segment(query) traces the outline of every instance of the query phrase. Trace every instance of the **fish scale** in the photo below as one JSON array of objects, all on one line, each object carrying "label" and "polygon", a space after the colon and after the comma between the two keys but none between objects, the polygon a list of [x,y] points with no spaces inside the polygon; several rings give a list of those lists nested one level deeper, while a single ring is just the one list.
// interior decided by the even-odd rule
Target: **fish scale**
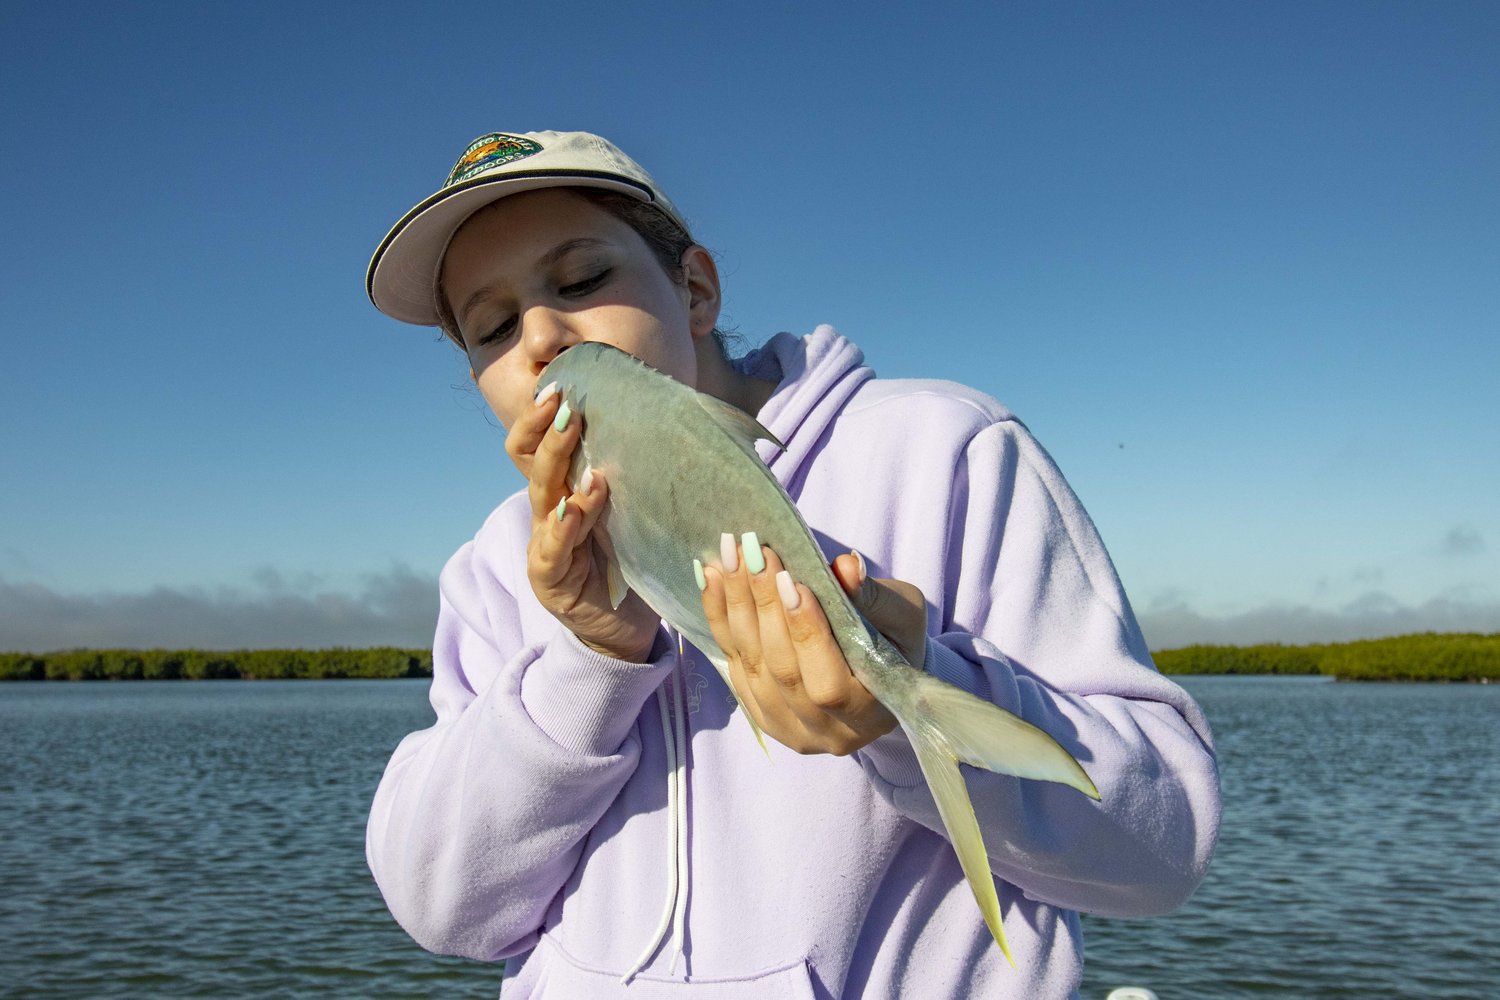
[{"label": "fish scale", "polygon": [[617,608],[629,588],[710,659],[731,689],[727,660],[710,633],[691,563],[717,563],[721,534],[755,532],[793,577],[813,591],[853,675],[894,715],[911,742],[965,876],[997,945],[1013,964],[1005,939],[995,880],[958,762],[1017,777],[1060,782],[1098,800],[1097,790],[1079,763],[1048,734],[1002,708],[916,669],[858,612],[832,573],[817,542],[786,491],[754,451],[756,439],[776,439],[748,414],[675,380],[629,354],[606,344],[586,343],[564,350],[544,370],[538,384],[556,383],[582,421],[582,442],[573,457],[570,478],[575,490],[586,466],[604,473],[610,497],[596,527],[607,558],[611,598]]}]

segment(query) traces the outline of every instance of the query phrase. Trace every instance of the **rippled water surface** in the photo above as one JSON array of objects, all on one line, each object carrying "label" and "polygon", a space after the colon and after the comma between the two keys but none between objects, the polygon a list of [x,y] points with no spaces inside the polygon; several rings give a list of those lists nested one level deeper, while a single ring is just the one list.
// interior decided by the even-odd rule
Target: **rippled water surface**
[{"label": "rippled water surface", "polygon": [[1170,998],[1482,998],[1500,993],[1500,686],[1376,684],[1336,684],[1323,678],[1186,678],[1215,728],[1225,808],[1218,853],[1206,880],[1186,907],[1169,917],[1140,921],[1085,919],[1087,962],[1083,997],[1102,997],[1110,985],[1139,982]]},{"label": "rippled water surface", "polygon": [[[423,681],[5,684],[0,689],[0,997],[155,996],[494,997],[498,968],[426,955],[388,917],[362,860],[363,822],[378,774],[401,735],[431,722]],[[1339,685],[1308,679],[1188,678],[1216,728],[1226,797],[1225,825],[1216,864],[1198,895],[1177,915],[1145,921],[1086,919],[1089,961],[1082,997],[1095,1000],[1124,982],[1150,986],[1165,1000],[1195,997],[1476,997],[1490,995],[1500,981],[1500,752],[1496,748],[1500,687]]]}]

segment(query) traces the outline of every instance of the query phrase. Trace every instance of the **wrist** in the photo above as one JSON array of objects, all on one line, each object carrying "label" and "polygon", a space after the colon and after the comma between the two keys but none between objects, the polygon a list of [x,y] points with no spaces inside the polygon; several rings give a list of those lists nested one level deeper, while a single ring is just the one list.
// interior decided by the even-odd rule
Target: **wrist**
[{"label": "wrist", "polygon": [[592,649],[567,628],[560,628],[536,660],[522,672],[519,694],[524,713],[552,742],[569,751],[595,757],[616,755],[630,734],[641,711],[675,661],[664,655],[657,664],[630,663]]},{"label": "wrist", "polygon": [[579,642],[591,650],[601,655],[626,662],[639,663],[649,662],[653,659],[652,652],[656,643],[657,636],[653,633],[647,637],[645,643],[637,648],[600,643],[578,636]]}]

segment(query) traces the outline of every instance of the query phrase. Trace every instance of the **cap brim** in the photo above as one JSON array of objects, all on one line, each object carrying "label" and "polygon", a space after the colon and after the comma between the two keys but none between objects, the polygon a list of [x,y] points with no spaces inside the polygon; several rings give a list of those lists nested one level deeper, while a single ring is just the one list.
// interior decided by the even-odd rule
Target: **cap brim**
[{"label": "cap brim", "polygon": [[593,187],[621,191],[650,204],[655,201],[649,188],[617,175],[592,172],[546,169],[508,172],[499,177],[478,177],[465,183],[447,187],[415,206],[390,230],[373,255],[367,271],[367,293],[378,310],[400,321],[423,326],[439,326],[435,298],[438,267],[453,235],[470,215],[500,198],[530,190],[562,186]]}]

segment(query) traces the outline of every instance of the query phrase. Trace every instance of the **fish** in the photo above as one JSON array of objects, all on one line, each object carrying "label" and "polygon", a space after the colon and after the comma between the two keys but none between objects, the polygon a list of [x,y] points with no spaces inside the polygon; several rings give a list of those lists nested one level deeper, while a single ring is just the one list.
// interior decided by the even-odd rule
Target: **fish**
[{"label": "fish", "polygon": [[1049,734],[1002,708],[913,667],[892,644],[861,615],[833,575],[821,549],[790,496],[757,454],[755,444],[761,438],[783,447],[753,416],[722,400],[700,392],[612,345],[591,341],[566,348],[542,371],[537,385],[554,383],[582,422],[582,438],[571,459],[569,481],[575,491],[588,468],[603,472],[609,487],[608,501],[596,524],[614,607],[632,590],[714,664],[732,692],[727,658],[715,641],[704,613],[694,565],[717,561],[724,531],[752,532],[776,553],[787,570],[814,593],[853,675],[890,711],[910,740],[948,836],[986,924],[1009,964],[1015,964],[1005,939],[996,884],[959,762],[1009,776],[1062,783],[1097,801],[1101,796],[1081,764]]}]

